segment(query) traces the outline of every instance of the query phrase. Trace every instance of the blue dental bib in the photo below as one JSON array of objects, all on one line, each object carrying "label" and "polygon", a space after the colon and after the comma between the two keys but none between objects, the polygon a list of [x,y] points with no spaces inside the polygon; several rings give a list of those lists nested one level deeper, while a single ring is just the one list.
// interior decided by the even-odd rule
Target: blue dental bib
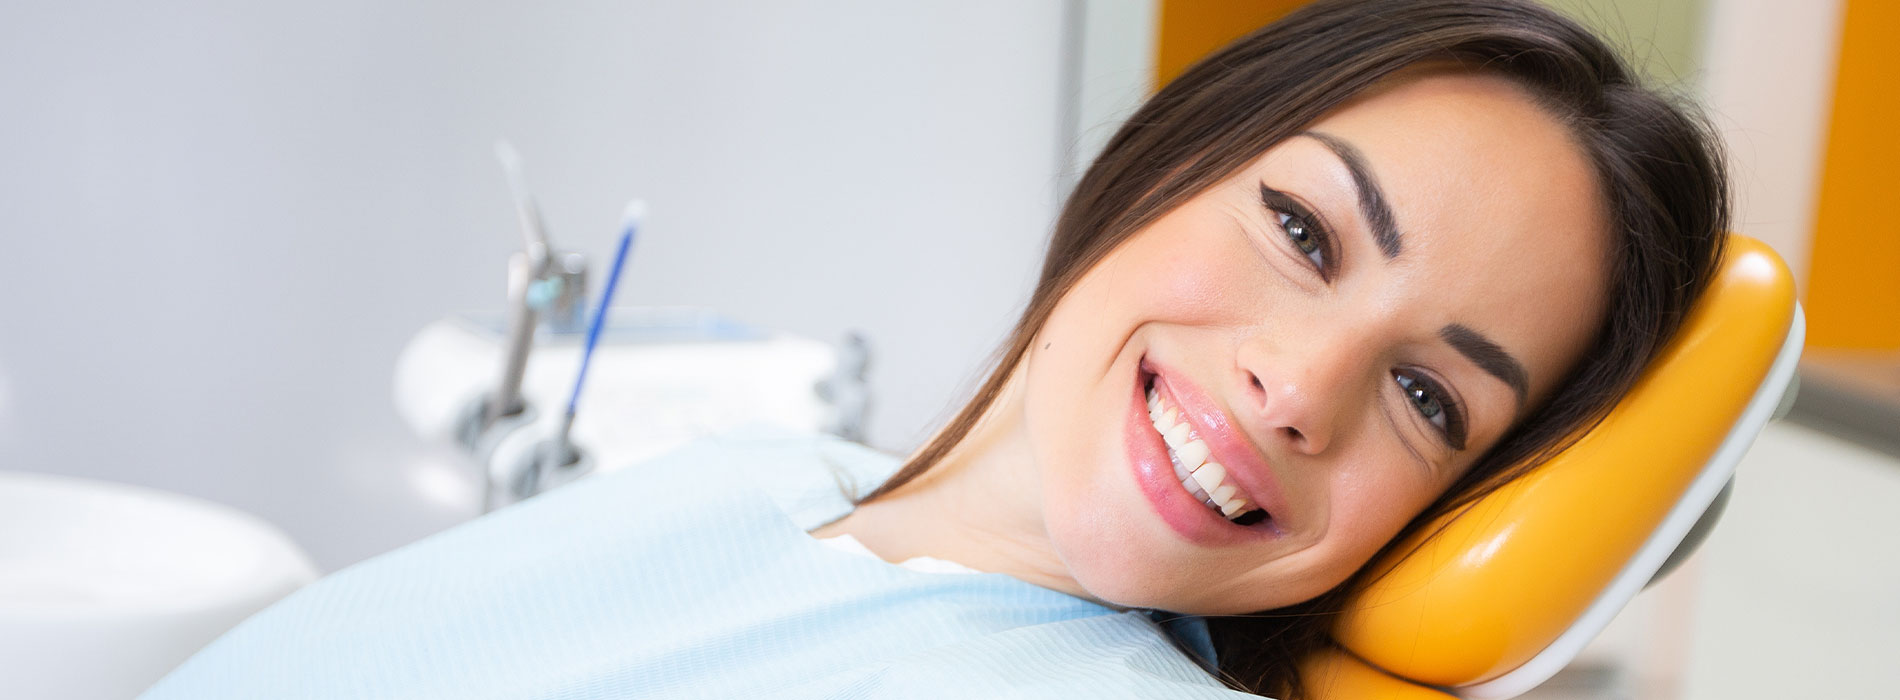
[{"label": "blue dental bib", "polygon": [[288,597],[214,642],[141,696],[147,700],[230,698],[480,698],[588,700],[614,698],[1226,698],[1255,697],[1223,688],[1143,612],[1122,612],[998,574],[926,574],[826,547],[805,533],[849,510],[840,486],[868,489],[897,466],[891,457],[832,438],[780,436],[705,440],[656,460],[582,481],[338,572]]}]

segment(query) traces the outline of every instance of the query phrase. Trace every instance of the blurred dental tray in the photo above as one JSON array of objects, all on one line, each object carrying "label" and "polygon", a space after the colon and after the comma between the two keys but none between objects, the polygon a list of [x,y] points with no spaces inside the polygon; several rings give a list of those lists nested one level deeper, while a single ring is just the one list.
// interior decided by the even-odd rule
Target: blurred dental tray
[{"label": "blurred dental tray", "polygon": [[[594,356],[572,430],[573,444],[590,454],[600,470],[608,472],[666,451],[695,438],[755,423],[768,423],[800,431],[821,432],[836,426],[836,409],[816,391],[838,366],[839,351],[834,345],[791,334],[762,332],[702,309],[631,307],[612,309]],[[507,345],[503,312],[457,314],[426,326],[404,347],[395,372],[394,401],[400,415],[418,435],[433,441],[454,442],[458,423],[496,387]],[[503,452],[521,449],[555,435],[578,369],[586,333],[554,331],[539,329],[523,375],[521,394],[527,408],[517,420],[523,424],[491,449]]]}]

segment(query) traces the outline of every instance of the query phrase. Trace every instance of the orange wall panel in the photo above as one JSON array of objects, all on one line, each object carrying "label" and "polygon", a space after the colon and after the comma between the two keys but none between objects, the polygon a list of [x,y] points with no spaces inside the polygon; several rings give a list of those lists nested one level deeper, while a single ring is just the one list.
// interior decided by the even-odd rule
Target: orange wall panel
[{"label": "orange wall panel", "polygon": [[1155,72],[1157,86],[1165,84],[1201,58],[1230,42],[1279,18],[1305,4],[1308,0],[1162,0],[1159,4]]},{"label": "orange wall panel", "polygon": [[1900,112],[1900,44],[1893,35],[1900,30],[1900,3],[1883,0],[1849,0],[1845,9],[1835,93],[1817,209],[1807,289],[1808,345],[1823,348],[1900,349],[1900,196],[1895,196],[1895,184],[1900,182],[1900,123],[1893,117]]}]

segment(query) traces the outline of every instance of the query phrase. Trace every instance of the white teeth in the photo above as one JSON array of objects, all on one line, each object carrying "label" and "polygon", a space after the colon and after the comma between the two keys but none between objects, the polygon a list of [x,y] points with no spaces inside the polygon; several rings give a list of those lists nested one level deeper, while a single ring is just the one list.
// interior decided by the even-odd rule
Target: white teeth
[{"label": "white teeth", "polygon": [[1194,440],[1175,448],[1181,464],[1188,465],[1191,470],[1206,462],[1210,452],[1204,441]]},{"label": "white teeth", "polygon": [[1207,461],[1212,451],[1204,440],[1192,439],[1190,429],[1179,409],[1162,399],[1158,391],[1151,387],[1147,393],[1149,415],[1156,431],[1161,434],[1167,446],[1176,475],[1180,480],[1184,489],[1197,499],[1228,518],[1232,518],[1251,509],[1251,504],[1239,494],[1237,485],[1224,483],[1227,475],[1224,465]]},{"label": "white teeth", "polygon": [[1231,518],[1247,509],[1248,504],[1243,500],[1227,501],[1221,508],[1222,514],[1226,517]]},{"label": "white teeth", "polygon": [[1210,493],[1211,499],[1218,503],[1229,504],[1238,488],[1231,484],[1223,484]]},{"label": "white teeth", "polygon": [[1184,487],[1196,498],[1204,501],[1208,499],[1208,494],[1191,477],[1183,481]]},{"label": "white teeth", "polygon": [[1177,450],[1187,442],[1189,429],[1188,424],[1184,423],[1175,423],[1172,427],[1167,429],[1163,434],[1164,439],[1168,446]]},{"label": "white teeth", "polygon": [[1226,475],[1224,467],[1218,463],[1208,462],[1192,473],[1193,478],[1205,491],[1212,492],[1220,487]]}]

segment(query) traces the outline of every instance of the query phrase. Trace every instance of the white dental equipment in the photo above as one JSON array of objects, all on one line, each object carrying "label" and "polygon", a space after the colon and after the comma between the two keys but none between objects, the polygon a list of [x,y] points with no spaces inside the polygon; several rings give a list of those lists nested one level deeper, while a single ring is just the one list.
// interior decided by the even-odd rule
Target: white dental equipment
[{"label": "white dental equipment", "polygon": [[[509,307],[503,314],[465,313],[426,326],[403,351],[395,375],[395,402],[400,416],[424,438],[457,444],[483,472],[483,511],[495,509],[599,470],[611,471],[701,437],[758,422],[810,432],[830,432],[861,440],[868,394],[864,380],[869,355],[863,337],[853,334],[841,349],[808,338],[759,332],[704,310],[685,308],[610,308],[605,299],[586,333],[572,311],[585,306],[585,259],[577,253],[554,253],[521,173],[519,156],[504,142],[496,146],[513,194],[525,244],[509,261]],[[583,380],[591,385],[587,412],[573,411]],[[644,206],[629,207],[627,224],[640,219]],[[565,397],[570,411],[557,410]]]}]

